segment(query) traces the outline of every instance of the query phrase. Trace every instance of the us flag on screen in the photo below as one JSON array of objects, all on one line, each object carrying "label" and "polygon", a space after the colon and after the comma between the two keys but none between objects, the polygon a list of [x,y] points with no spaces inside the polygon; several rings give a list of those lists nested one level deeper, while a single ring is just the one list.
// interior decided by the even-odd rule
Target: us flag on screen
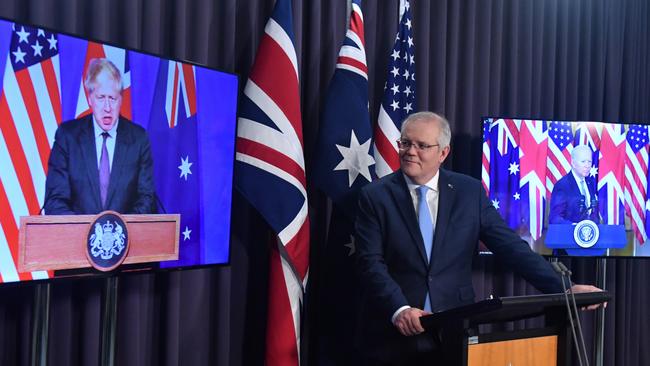
[{"label": "us flag on screen", "polygon": [[571,171],[571,152],[573,148],[573,142],[574,138],[570,122],[550,121],[548,131],[548,152],[547,163],[546,186],[548,193],[552,192],[554,185],[558,180]]},{"label": "us flag on screen", "polygon": [[16,266],[18,259],[18,232],[20,216],[34,215],[38,214],[43,201],[48,159],[56,130],[61,121],[61,107],[58,39],[57,35],[41,29],[0,21],[0,69],[3,73],[2,93],[0,101],[0,222],[2,229],[0,233],[0,282],[6,282],[29,279],[48,278],[48,272],[18,273]]},{"label": "us flag on screen", "polygon": [[265,365],[299,365],[299,353],[301,308],[309,263],[309,225],[300,103],[298,62],[294,42],[291,2],[287,0],[278,0],[259,46],[255,61],[241,99],[237,133],[235,172],[235,185],[264,218],[277,236],[277,242],[270,254],[269,290]]},{"label": "us flag on screen", "polygon": [[485,119],[483,125],[483,133],[482,156],[482,166],[481,177],[482,183],[486,193],[490,194],[490,189],[491,181],[490,176],[491,166],[490,168],[491,157],[490,126],[493,119]]},{"label": "us flag on screen", "polygon": [[648,126],[644,125],[630,125],[626,135],[625,178],[625,186],[624,190],[625,204],[625,210],[627,215],[630,219],[635,236],[639,243],[644,243],[648,237],[645,228],[645,217],[647,194],[648,158]]},{"label": "us flag on screen", "polygon": [[415,88],[415,49],[412,32],[410,5],[409,1],[404,1],[400,8],[400,20],[396,39],[389,60],[387,79],[384,89],[384,94],[379,112],[377,125],[374,136],[376,169],[377,176],[381,177],[393,172],[399,168],[399,161],[397,145],[396,141],[400,138],[400,130],[403,120],[411,113],[416,111]]}]

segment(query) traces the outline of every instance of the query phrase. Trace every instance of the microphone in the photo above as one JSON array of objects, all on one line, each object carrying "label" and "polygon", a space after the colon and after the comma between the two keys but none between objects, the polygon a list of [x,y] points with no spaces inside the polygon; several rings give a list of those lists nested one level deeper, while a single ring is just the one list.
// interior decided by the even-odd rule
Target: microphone
[{"label": "microphone", "polygon": [[166,214],[167,212],[162,202],[156,192],[154,192],[154,196],[158,205],[159,205],[161,209],[163,214]]},{"label": "microphone", "polygon": [[[570,322],[572,329],[572,333],[578,356],[579,364],[583,366],[582,358],[584,355],[584,361],[586,366],[589,366],[589,362],[584,341],[584,338],[581,327],[580,318],[576,304],[575,295],[570,286],[571,282],[570,277],[573,273],[560,261],[551,263],[555,271],[561,275],[564,292],[565,301],[567,308]],[[569,285],[569,289],[565,284],[565,277]],[[576,324],[577,326],[577,337],[576,334]],[[572,309],[570,304],[574,305]],[[572,301],[568,301],[570,297]],[[573,319],[575,316],[575,324]],[[579,340],[580,346],[578,343]]]}]

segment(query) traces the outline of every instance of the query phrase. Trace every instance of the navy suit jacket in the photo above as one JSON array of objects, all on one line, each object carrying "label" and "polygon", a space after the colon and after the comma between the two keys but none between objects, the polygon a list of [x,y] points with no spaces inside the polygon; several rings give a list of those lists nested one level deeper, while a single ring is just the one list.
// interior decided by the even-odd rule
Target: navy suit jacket
[{"label": "navy suit jacket", "polygon": [[440,169],[438,212],[430,264],[427,259],[412,199],[402,172],[398,171],[366,186],[360,194],[359,207],[356,223],[356,244],[358,267],[364,296],[361,346],[369,352],[383,352],[388,360],[393,352],[415,352],[428,347],[423,339],[426,335],[407,337],[400,335],[391,322],[391,316],[401,307],[407,305],[423,309],[427,290],[431,295],[432,312],[440,311],[475,302],[472,281],[472,262],[479,240],[483,241],[506,267],[520,274],[542,292],[550,293],[563,292],[560,278],[543,258],[531,251],[530,247],[506,225],[489,200],[479,181],[468,176]]},{"label": "navy suit jacket", "polygon": [[585,182],[591,196],[592,210],[588,212],[584,202],[584,198],[581,193],[578,184],[571,172],[558,180],[554,187],[551,196],[549,219],[549,223],[553,224],[562,223],[576,223],[585,219],[589,219],[600,224],[598,209],[596,205],[596,190],[595,179],[591,177],[586,177]]},{"label": "navy suit jacket", "polygon": [[117,129],[116,141],[105,207],[101,205],[99,185],[99,176],[92,115],[61,124],[57,130],[54,143],[49,160],[44,209],[46,214],[95,214],[105,210],[112,210],[126,214],[154,213],[156,209],[155,200],[155,189],[153,177],[153,164],[148,136],[143,128],[121,117]]}]

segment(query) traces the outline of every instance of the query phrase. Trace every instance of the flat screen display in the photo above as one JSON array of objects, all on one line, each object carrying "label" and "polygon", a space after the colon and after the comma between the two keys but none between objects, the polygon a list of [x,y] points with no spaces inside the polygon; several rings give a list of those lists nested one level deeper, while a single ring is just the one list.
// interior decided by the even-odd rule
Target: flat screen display
[{"label": "flat screen display", "polygon": [[650,256],[650,244],[647,237],[650,232],[650,204],[648,188],[648,126],[643,124],[629,124],[610,122],[533,120],[493,117],[483,119],[482,182],[492,204],[508,225],[512,228],[538,253],[548,255],[625,256]]},{"label": "flat screen display", "polygon": [[94,59],[107,59],[120,71],[123,89],[120,116],[146,129],[150,144],[156,192],[160,202],[158,211],[181,214],[179,241],[179,260],[158,264],[164,268],[228,263],[229,257],[230,219],[238,83],[238,76],[187,63],[179,62],[59,33],[33,26],[0,19],[0,77],[2,81],[0,110],[0,282],[9,282],[52,278],[54,272],[38,271],[20,274],[17,269],[20,216],[39,215],[44,202],[49,157],[58,127],[92,113],[84,80],[89,63]]}]

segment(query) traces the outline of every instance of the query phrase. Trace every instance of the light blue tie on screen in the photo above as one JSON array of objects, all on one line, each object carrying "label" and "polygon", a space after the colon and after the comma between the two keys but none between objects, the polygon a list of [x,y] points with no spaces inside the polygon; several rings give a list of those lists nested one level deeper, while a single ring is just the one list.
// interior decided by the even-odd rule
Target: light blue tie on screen
[{"label": "light blue tie on screen", "polygon": [[590,206],[590,198],[587,192],[585,180],[581,180],[580,183],[580,191],[584,198],[585,205],[588,209]]},{"label": "light blue tie on screen", "polygon": [[[418,217],[419,225],[425,248],[428,263],[430,260],[432,248],[434,228],[430,211],[426,199],[426,195],[429,188],[423,185],[417,188],[418,198]],[[431,311],[431,307],[429,293],[427,292],[425,301],[424,310]]]}]

